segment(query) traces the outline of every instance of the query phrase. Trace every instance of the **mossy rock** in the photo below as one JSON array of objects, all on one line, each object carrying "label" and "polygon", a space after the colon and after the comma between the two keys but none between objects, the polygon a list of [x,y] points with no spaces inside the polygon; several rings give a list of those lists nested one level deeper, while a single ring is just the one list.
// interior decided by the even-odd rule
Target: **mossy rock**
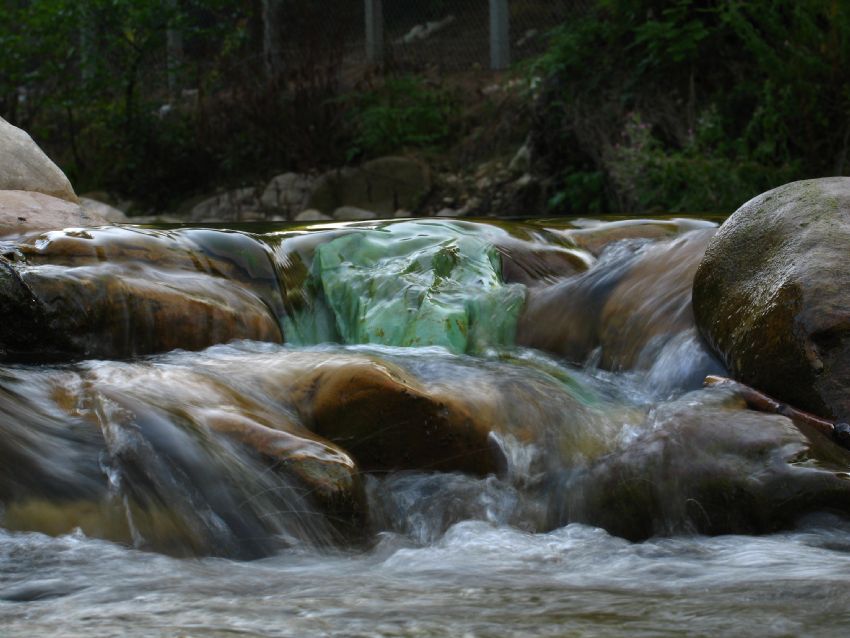
[{"label": "mossy rock", "polygon": [[765,193],[746,203],[725,223],[710,244],[695,276],[693,298],[695,316],[699,329],[736,378],[786,402],[831,419],[850,420],[850,268],[847,258],[850,247],[850,178],[838,177],[794,182]]}]

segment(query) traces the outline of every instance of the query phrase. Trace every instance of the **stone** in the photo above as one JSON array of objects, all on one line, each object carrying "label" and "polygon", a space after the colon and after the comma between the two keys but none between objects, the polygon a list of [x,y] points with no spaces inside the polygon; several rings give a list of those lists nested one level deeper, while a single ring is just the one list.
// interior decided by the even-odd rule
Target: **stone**
[{"label": "stone", "polygon": [[255,189],[251,187],[245,187],[225,192],[208,198],[193,206],[190,211],[189,216],[192,221],[241,221],[243,213],[258,210],[260,205]]},{"label": "stone", "polygon": [[70,201],[43,194],[38,192],[11,190],[0,190],[0,235],[18,235],[35,231],[53,230],[71,227],[83,227],[107,224],[107,220],[96,213]]},{"label": "stone", "polygon": [[519,148],[509,164],[508,169],[511,174],[518,175],[528,173],[531,169],[531,144],[530,140],[526,140],[526,142]]},{"label": "stone", "polygon": [[850,513],[850,482],[845,474],[850,455],[818,433],[805,434],[784,416],[747,410],[745,401],[726,389],[713,388],[690,393],[675,401],[657,406],[640,436],[624,448],[598,458],[564,483],[560,499],[563,504],[560,523],[579,522],[602,527],[610,533],[638,542],[653,536],[681,533],[724,534],[764,534],[794,527],[805,515],[825,511]]},{"label": "stone", "polygon": [[389,156],[370,161],[357,168],[349,167],[328,172],[317,179],[307,207],[330,214],[341,206],[351,206],[376,212],[379,216],[390,216],[400,208],[414,210],[432,187],[431,171],[426,164],[411,158]]},{"label": "stone", "polygon": [[96,217],[98,216],[111,223],[124,223],[128,221],[127,215],[121,210],[104,202],[86,197],[80,197],[80,204],[85,212]]},{"label": "stone", "polygon": [[501,263],[497,249],[483,232],[475,233],[469,226],[459,222],[428,220],[395,223],[374,228],[352,229],[315,249],[306,290],[319,291],[299,312],[289,313],[283,322],[288,341],[298,346],[333,341],[350,344],[367,343],[410,347],[441,346],[455,353],[475,353],[489,347],[512,344],[518,316],[525,299],[524,286],[503,283],[500,276]]},{"label": "stone", "polygon": [[295,213],[306,209],[316,180],[311,176],[290,172],[275,176],[267,185],[260,198],[261,205],[265,208],[282,211],[291,217]]},{"label": "stone", "polygon": [[735,378],[785,402],[827,418],[842,421],[850,420],[850,283],[850,177],[835,177],[790,183],[760,195],[745,204],[726,221],[709,245],[695,277],[693,299],[697,326],[709,344],[724,361]]},{"label": "stone", "polygon": [[0,116],[0,190],[29,191],[41,193],[77,204],[78,200],[68,179],[55,163],[51,161],[26,132],[12,125]]},{"label": "stone", "polygon": [[97,229],[73,229],[48,233],[12,245],[15,260],[0,256],[0,309],[5,320],[0,326],[0,360],[28,361],[126,357],[181,348],[194,351],[238,338],[279,342],[283,339],[278,319],[283,312],[281,291],[272,259],[266,246],[244,234],[197,229],[166,232],[113,227]]},{"label": "stone", "polygon": [[695,327],[691,304],[691,284],[698,265],[715,228],[690,231],[672,240],[653,242],[631,240],[613,244],[589,270],[551,285],[532,288],[518,327],[517,340],[519,344],[552,352],[577,363],[583,363],[596,351],[602,368],[617,370],[646,369],[659,349],[671,338]]},{"label": "stone", "polygon": [[462,212],[459,210],[451,208],[443,208],[436,213],[435,217],[453,218],[463,216]]},{"label": "stone", "polygon": [[333,215],[333,219],[340,221],[347,221],[370,220],[378,218],[378,214],[377,213],[352,206],[342,206],[334,210]]},{"label": "stone", "polygon": [[320,222],[333,221],[332,217],[321,212],[315,209],[308,209],[299,213],[294,217],[294,221],[301,222]]}]

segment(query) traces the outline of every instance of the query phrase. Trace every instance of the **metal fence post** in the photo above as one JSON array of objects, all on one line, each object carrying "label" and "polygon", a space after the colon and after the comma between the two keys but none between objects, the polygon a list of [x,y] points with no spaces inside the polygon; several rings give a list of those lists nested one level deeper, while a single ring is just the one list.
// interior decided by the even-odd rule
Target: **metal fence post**
[{"label": "metal fence post", "polygon": [[382,64],[384,55],[384,46],[383,17],[382,0],[365,0],[366,43],[367,55],[368,61],[374,64]]},{"label": "metal fence post", "polygon": [[509,21],[508,0],[489,0],[490,10],[490,48],[491,70],[502,70],[508,68],[510,61]]},{"label": "metal fence post", "polygon": [[180,86],[180,75],[182,71],[184,50],[183,45],[183,35],[181,30],[175,25],[178,15],[179,7],[178,0],[168,0],[167,4],[170,14],[166,33],[167,51],[167,72],[169,93],[172,98],[178,97]]}]

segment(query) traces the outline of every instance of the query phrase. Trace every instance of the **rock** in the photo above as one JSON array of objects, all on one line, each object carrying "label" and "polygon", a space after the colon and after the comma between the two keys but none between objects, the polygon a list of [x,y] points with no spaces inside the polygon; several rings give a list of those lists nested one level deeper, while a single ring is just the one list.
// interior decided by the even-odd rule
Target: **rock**
[{"label": "rock", "polygon": [[34,384],[27,398],[8,392],[8,375],[0,381],[0,412],[4,417],[4,436],[0,444],[0,497],[4,504],[4,528],[64,535],[79,527],[88,535],[178,555],[214,555],[253,559],[277,551],[283,538],[319,543],[358,540],[364,532],[366,505],[360,470],[348,454],[330,442],[306,430],[287,405],[238,393],[213,369],[171,361],[153,367],[147,362],[103,362],[70,370],[44,367],[43,384]]},{"label": "rock", "polygon": [[311,176],[290,172],[275,176],[266,187],[260,198],[261,205],[266,208],[282,211],[291,217],[295,212],[306,210],[316,180]]},{"label": "rock", "polygon": [[482,230],[459,222],[428,220],[396,223],[373,228],[353,228],[316,247],[304,289],[311,292],[306,304],[283,318],[287,341],[299,345],[333,342],[350,344],[371,343],[395,346],[440,346],[458,354],[479,352],[490,347],[513,343],[517,319],[525,299],[524,286],[503,283],[500,276],[500,261],[497,249]]},{"label": "rock", "polygon": [[601,457],[563,483],[561,502],[563,506],[560,523],[581,522],[602,527],[611,533],[637,541],[653,536],[680,533],[728,534],[762,534],[792,527],[805,515],[821,511],[850,513],[850,485],[845,474],[850,455],[816,432],[807,437],[786,417],[746,410],[744,401],[725,389],[700,390],[656,408],[643,434],[623,449]]},{"label": "rock", "polygon": [[415,209],[423,198],[431,189],[432,182],[429,167],[415,159],[403,157],[384,157],[367,162],[358,168],[347,168],[335,170],[323,175],[317,180],[309,201],[308,207],[317,209],[328,215],[341,206],[351,206],[377,212],[380,216],[390,216],[400,208],[411,210]]},{"label": "rock", "polygon": [[69,181],[62,171],[49,159],[26,132],[10,124],[0,116],[0,190],[25,191],[37,192],[78,204],[78,200]]},{"label": "rock", "polygon": [[315,209],[308,209],[301,212],[295,216],[294,221],[301,222],[316,222],[333,221],[333,217],[326,215]]},{"label": "rock", "polygon": [[850,420],[850,270],[847,259],[850,248],[850,178],[836,177],[790,183],[765,193],[746,203],[726,221],[710,244],[694,281],[694,307],[698,328],[737,379],[779,399],[829,419]]},{"label": "rock", "polygon": [[488,442],[491,424],[458,404],[428,392],[412,378],[400,370],[378,363],[351,361],[341,366],[331,361],[313,373],[312,430],[318,434],[345,447],[363,469],[369,471],[416,469],[432,471],[458,471],[481,475],[497,472],[503,462],[498,449]]},{"label": "rock", "polygon": [[189,216],[192,221],[237,221],[242,220],[242,214],[260,209],[260,203],[257,198],[255,189],[250,187],[244,187],[219,194],[208,198],[193,206],[190,211]]},{"label": "rock", "polygon": [[80,197],[80,204],[85,212],[96,217],[98,216],[111,223],[124,223],[128,221],[126,214],[122,211],[104,202],[86,197]]},{"label": "rock", "polygon": [[61,229],[68,227],[82,227],[103,225],[109,222],[98,214],[65,199],[61,199],[37,192],[13,190],[0,190],[0,235],[17,235],[34,231]]},{"label": "rock", "polygon": [[236,339],[251,339],[280,342],[283,336],[277,319],[283,312],[281,291],[271,256],[265,246],[244,234],[204,230],[152,231],[111,227],[102,229],[55,231],[14,245],[14,262],[0,255],[0,309],[7,320],[0,325],[0,359],[26,361],[126,357],[181,348],[195,350]]},{"label": "rock", "polygon": [[442,217],[449,218],[462,217],[463,213],[459,210],[451,208],[443,208],[434,215],[437,217]]},{"label": "rock", "polygon": [[374,212],[358,208],[353,206],[342,206],[334,210],[333,215],[333,219],[340,221],[345,221],[368,220],[375,219],[379,216]]},{"label": "rock", "polygon": [[509,163],[508,169],[511,174],[518,175],[530,172],[531,166],[531,142],[528,138],[523,145],[518,150]]},{"label": "rock", "polygon": [[715,229],[694,230],[673,240],[654,242],[627,241],[612,245],[588,271],[550,286],[532,288],[518,327],[517,340],[519,344],[552,352],[582,364],[599,347],[600,366],[608,369],[644,369],[650,364],[658,350],[671,338],[694,327],[691,303],[691,282],[706,246]]}]

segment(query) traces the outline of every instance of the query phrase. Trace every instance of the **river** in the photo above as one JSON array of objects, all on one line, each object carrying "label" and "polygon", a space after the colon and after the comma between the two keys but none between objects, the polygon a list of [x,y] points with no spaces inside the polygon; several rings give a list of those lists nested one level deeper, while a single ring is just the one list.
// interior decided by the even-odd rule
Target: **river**
[{"label": "river", "polygon": [[[352,247],[350,226],[269,234],[270,271],[244,249],[243,237],[227,277],[253,285],[261,307],[281,318],[285,343],[238,337],[226,344],[116,356],[67,356],[69,350],[96,341],[62,342],[62,360],[0,363],[0,502],[0,636],[202,636],[836,636],[850,628],[850,532],[844,458],[823,453],[784,418],[745,410],[729,390],[701,388],[704,375],[725,372],[697,336],[690,311],[690,279],[714,224],[694,220],[609,224],[583,222],[510,230],[439,224],[410,225],[397,227],[389,249],[372,237]],[[102,271],[128,282],[140,263],[121,263],[114,230],[102,236],[52,236],[19,243],[33,291],[47,275],[75,284],[101,280]],[[114,348],[145,349],[162,343],[154,314],[134,315],[110,334]],[[296,289],[275,297],[271,271],[291,285],[294,255],[322,261]],[[171,230],[129,235],[134,242],[198,242],[198,236]],[[489,278],[481,237],[501,250],[504,282]],[[79,242],[97,243],[97,263],[86,262]],[[413,321],[403,321],[412,294],[418,299]],[[418,439],[411,429],[421,413],[425,437]],[[317,245],[315,232],[330,233],[330,242]],[[216,258],[223,256],[222,238],[214,236]],[[460,329],[443,333],[446,316]],[[180,277],[159,273],[174,288]]]}]

